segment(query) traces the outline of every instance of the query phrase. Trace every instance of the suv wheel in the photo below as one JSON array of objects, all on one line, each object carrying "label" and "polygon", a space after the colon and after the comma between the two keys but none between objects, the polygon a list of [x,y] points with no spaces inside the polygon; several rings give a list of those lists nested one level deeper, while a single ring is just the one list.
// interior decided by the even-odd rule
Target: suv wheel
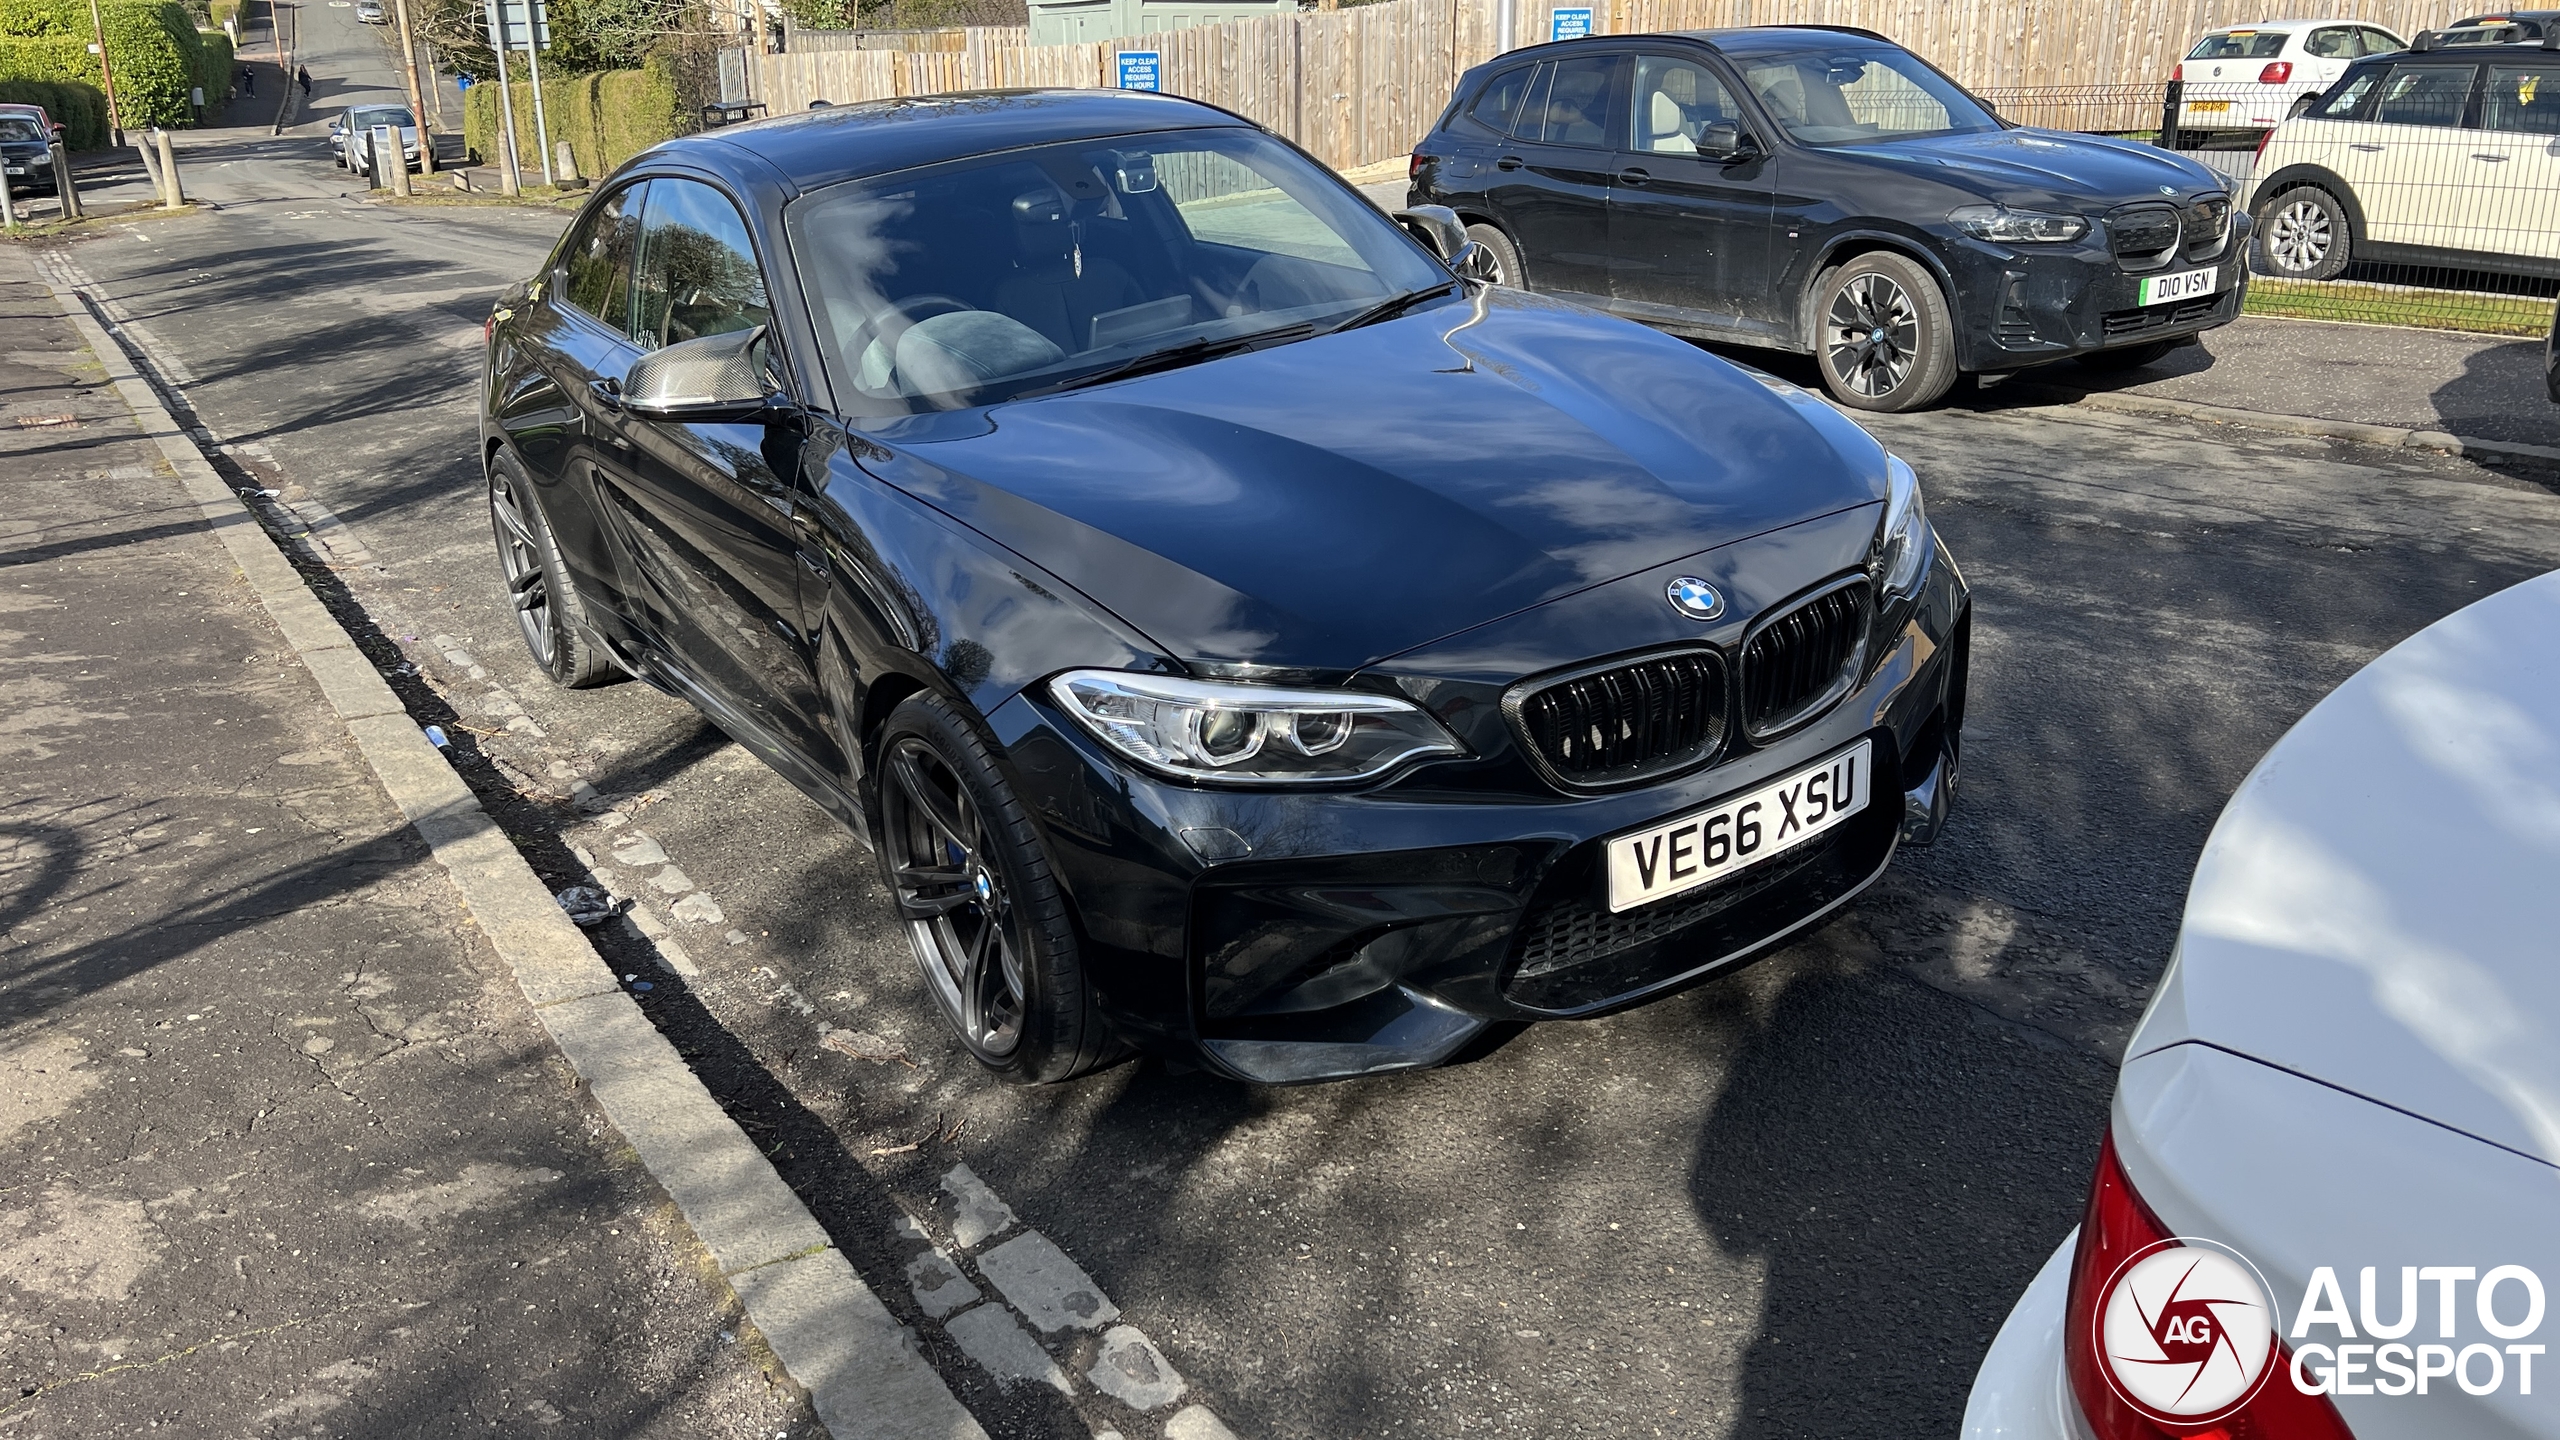
[{"label": "suv wheel", "polygon": [[2256,270],[2265,275],[2312,280],[2328,280],[2340,274],[2349,263],[2351,246],[2348,223],[2342,204],[2325,189],[2307,186],[2288,190],[2260,207],[2254,239]]},{"label": "suv wheel", "polygon": [[1113,1057],[1118,1048],[1084,981],[1074,933],[1036,828],[973,725],[951,702],[926,691],[903,701],[884,725],[878,745],[879,856],[897,913],[905,923],[929,992],[969,1054],[1000,1078],[1026,1084],[1062,1082]]},{"label": "suv wheel", "polygon": [[488,501],[501,570],[522,636],[534,661],[554,683],[569,689],[593,688],[618,679],[621,672],[601,646],[589,638],[582,604],[534,493],[514,459],[502,453],[492,464],[488,484]]},{"label": "suv wheel", "polygon": [[1498,226],[1477,222],[1466,227],[1469,238],[1483,245],[1493,258],[1494,283],[1514,288],[1525,288],[1524,273],[1517,249]]},{"label": "suv wheel", "polygon": [[1951,318],[1946,300],[1934,277],[1915,261],[1891,252],[1870,252],[1825,272],[1816,285],[1817,350],[1825,386],[1843,405],[1869,411],[1902,412],[1928,405],[1945,395],[1957,378]]}]

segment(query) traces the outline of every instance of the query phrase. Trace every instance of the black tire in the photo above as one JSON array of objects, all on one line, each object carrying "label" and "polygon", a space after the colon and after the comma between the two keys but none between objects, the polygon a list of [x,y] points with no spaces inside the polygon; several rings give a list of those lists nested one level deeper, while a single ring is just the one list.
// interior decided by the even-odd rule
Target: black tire
[{"label": "black tire", "polygon": [[1951,312],[1935,276],[1918,263],[1900,254],[1880,251],[1860,255],[1823,273],[1816,281],[1813,308],[1817,359],[1827,390],[1844,405],[1866,411],[1899,413],[1935,403],[1952,388],[1958,377]]},{"label": "black tire", "polygon": [[877,742],[878,853],[893,903],[906,927],[930,996],[965,1049],[988,1071],[1015,1084],[1053,1084],[1086,1072],[1118,1054],[1117,1040],[1093,1003],[1064,901],[1034,823],[1002,774],[977,728],[957,706],[924,691],[902,702],[883,726]]},{"label": "black tire", "polygon": [[2093,352],[2077,357],[2080,364],[2094,370],[2112,372],[2132,370],[2152,364],[2169,354],[2178,344],[2174,341],[2158,341]]},{"label": "black tire", "polygon": [[1466,227],[1469,238],[1484,246],[1492,257],[1496,273],[1494,283],[1514,288],[1525,288],[1525,273],[1517,247],[1499,227],[1488,223],[1475,223]]},{"label": "black tire", "polygon": [[609,654],[591,636],[584,609],[533,488],[513,457],[501,453],[491,466],[488,497],[493,535],[508,596],[514,605],[521,635],[534,662],[556,684],[568,689],[594,688],[623,678]]},{"label": "black tire", "polygon": [[2252,267],[2260,274],[2280,278],[2326,281],[2342,273],[2350,263],[2352,247],[2350,224],[2341,200],[2318,186],[2297,186],[2271,198],[2259,207],[2252,239]]}]

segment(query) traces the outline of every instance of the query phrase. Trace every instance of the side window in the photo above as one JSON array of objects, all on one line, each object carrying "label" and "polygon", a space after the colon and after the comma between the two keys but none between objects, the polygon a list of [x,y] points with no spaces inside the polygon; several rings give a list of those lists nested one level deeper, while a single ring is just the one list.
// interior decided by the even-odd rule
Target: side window
[{"label": "side window", "polygon": [[1610,144],[1610,106],[1622,56],[1592,55],[1553,62],[1552,77],[1543,90],[1542,104],[1534,105],[1518,127],[1520,137],[1550,144],[1598,147]]},{"label": "side window", "polygon": [[2477,66],[2415,65],[2394,65],[2385,80],[2371,118],[2377,123],[2438,127],[2459,127],[2477,71]]},{"label": "side window", "polygon": [[743,220],[728,198],[708,185],[688,180],[654,180],[641,232],[632,337],[644,351],[704,336],[743,330],[767,323],[769,312],[765,283]]},{"label": "side window", "polygon": [[1485,87],[1468,111],[1468,118],[1476,125],[1497,136],[1509,136],[1513,117],[1518,113],[1536,66],[1521,66],[1494,77]]},{"label": "side window", "polygon": [[2353,119],[2371,95],[2381,72],[2375,68],[2352,73],[2330,99],[2310,113],[2317,118]]},{"label": "side window", "polygon": [[564,277],[556,297],[620,334],[628,330],[631,265],[647,182],[623,188],[592,211],[564,252]]},{"label": "side window", "polygon": [[2352,59],[2363,53],[2355,30],[2348,27],[2326,27],[2311,31],[2304,42],[2305,53],[2314,59]]},{"label": "side window", "polygon": [[2539,135],[2560,135],[2560,66],[2491,66],[2484,95],[2481,129]]},{"label": "side window", "polygon": [[1639,57],[1632,111],[1633,151],[1652,153],[1695,154],[1696,142],[1707,126],[1719,123],[1740,123],[1742,117],[1731,93],[1718,77],[1688,60],[1648,55]]},{"label": "side window", "polygon": [[2370,28],[2363,28],[2360,32],[2363,42],[2363,54],[2372,55],[2399,53],[2408,48],[2405,42],[2387,32]]}]

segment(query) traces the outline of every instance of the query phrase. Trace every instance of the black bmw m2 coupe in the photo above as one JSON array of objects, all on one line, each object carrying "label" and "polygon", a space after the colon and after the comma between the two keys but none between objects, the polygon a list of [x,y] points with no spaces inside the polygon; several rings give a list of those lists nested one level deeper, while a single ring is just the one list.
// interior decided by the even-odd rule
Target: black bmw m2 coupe
[{"label": "black bmw m2 coupe", "polygon": [[1969,628],[1968,594],[1906,465],[1816,397],[1635,324],[1483,281],[1484,256],[1445,209],[1386,216],[1294,147],[1233,115],[1167,96],[1078,91],[969,94],[839,107],[686,137],[643,154],[598,188],[542,273],[505,294],[489,326],[482,447],[498,553],[534,658],[569,687],[631,674],[687,700],[871,842],[931,994],[973,1057],[1014,1081],[1057,1081],[1139,1048],[1261,1083],[1306,1081],[1442,1063],[1500,1023],[1600,1014],[1714,975],[1823,920],[1943,822],[1956,778]]}]

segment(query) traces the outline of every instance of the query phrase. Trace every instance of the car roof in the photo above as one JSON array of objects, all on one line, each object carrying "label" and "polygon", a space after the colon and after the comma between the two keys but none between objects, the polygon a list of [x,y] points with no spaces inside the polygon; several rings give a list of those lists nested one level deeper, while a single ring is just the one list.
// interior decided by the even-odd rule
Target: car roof
[{"label": "car roof", "polygon": [[1738,55],[1797,49],[1813,44],[1829,46],[1860,46],[1898,50],[1903,48],[1885,37],[1855,29],[1814,26],[1761,26],[1670,32],[1678,35],[1704,41],[1721,51]]},{"label": "car roof", "polygon": [[802,111],[682,137],[652,149],[645,158],[696,157],[721,169],[720,149],[747,151],[766,162],[798,190],[805,191],[852,179],[1047,143],[1208,127],[1247,127],[1251,122],[1214,107],[1167,94],[1109,89],[981,90],[880,100]]},{"label": "car roof", "polygon": [[2378,22],[2346,17],[2332,17],[2320,18],[2298,17],[2286,19],[2273,19],[2248,22],[2234,22],[2207,27],[2198,34],[2224,34],[2236,31],[2291,29],[2331,26],[2355,26],[2387,30],[2391,28]]}]

